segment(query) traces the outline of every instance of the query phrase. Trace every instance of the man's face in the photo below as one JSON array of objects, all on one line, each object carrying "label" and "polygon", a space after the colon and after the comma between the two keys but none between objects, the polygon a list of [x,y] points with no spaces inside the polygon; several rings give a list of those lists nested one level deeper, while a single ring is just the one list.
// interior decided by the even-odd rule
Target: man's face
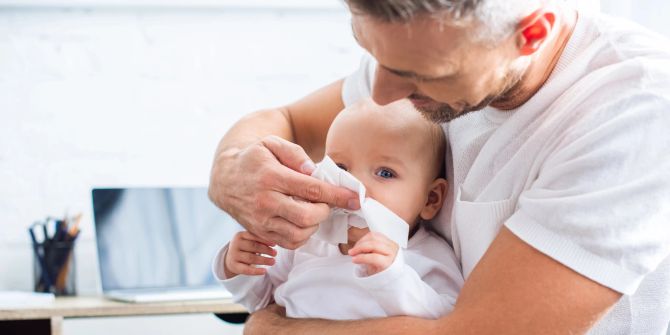
[{"label": "man's face", "polygon": [[518,56],[518,51],[512,37],[492,48],[472,41],[468,34],[475,34],[477,27],[473,24],[462,27],[450,26],[428,16],[419,16],[408,23],[384,23],[364,15],[353,15],[352,22],[354,35],[361,46],[367,50],[378,62],[375,78],[372,97],[378,104],[386,104],[402,98],[409,98],[417,109],[434,122],[446,122],[472,111],[479,110],[490,104],[503,99],[519,82],[527,66],[527,58]]}]

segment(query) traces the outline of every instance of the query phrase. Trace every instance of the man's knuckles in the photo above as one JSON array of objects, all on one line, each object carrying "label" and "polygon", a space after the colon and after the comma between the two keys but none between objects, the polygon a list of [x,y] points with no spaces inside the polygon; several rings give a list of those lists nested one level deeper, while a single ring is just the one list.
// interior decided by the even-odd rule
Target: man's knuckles
[{"label": "man's knuckles", "polygon": [[262,219],[268,216],[272,213],[276,213],[278,205],[276,200],[272,193],[268,191],[260,191],[255,194],[252,201],[255,214],[255,219]]},{"label": "man's knuckles", "polygon": [[275,148],[279,147],[281,144],[281,138],[275,135],[268,135],[262,138],[261,137],[260,143],[272,151]]},{"label": "man's knuckles", "polygon": [[276,168],[270,167],[262,167],[257,169],[257,179],[258,185],[261,190],[276,190],[278,186],[282,179],[282,177],[278,171],[276,171]]}]

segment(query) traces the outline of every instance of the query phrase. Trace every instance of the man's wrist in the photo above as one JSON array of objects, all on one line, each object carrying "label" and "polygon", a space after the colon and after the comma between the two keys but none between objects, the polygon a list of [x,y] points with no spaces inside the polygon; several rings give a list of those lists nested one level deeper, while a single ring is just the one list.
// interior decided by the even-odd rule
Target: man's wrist
[{"label": "man's wrist", "polygon": [[233,146],[235,147],[230,147],[224,148],[220,151],[219,156],[220,159],[225,159],[234,157],[238,155],[243,149],[237,146]]},{"label": "man's wrist", "polygon": [[272,334],[280,335],[287,331],[290,335],[295,329],[291,330],[290,325],[293,320],[286,317],[285,315],[285,311],[282,307],[275,304],[272,304],[250,315],[249,319],[245,323],[244,334],[248,335],[267,334]]}]

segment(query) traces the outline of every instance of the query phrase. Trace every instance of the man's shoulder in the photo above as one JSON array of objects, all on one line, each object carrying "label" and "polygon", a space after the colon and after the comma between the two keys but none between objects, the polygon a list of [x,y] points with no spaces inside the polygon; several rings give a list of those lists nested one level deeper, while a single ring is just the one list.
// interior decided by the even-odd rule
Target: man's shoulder
[{"label": "man's shoulder", "polygon": [[[556,80],[560,94],[554,99],[551,107],[563,110],[565,106],[570,106],[569,112],[573,121],[588,121],[589,117],[578,117],[596,113],[606,113],[609,117],[635,109],[639,106],[644,110],[657,109],[657,106],[670,107],[670,40],[639,25],[621,18],[617,18],[602,14],[596,16],[583,18],[585,22],[584,37],[561,75],[565,77],[572,77],[567,81]],[[653,100],[653,104],[648,103]]]},{"label": "man's shoulder", "polygon": [[656,62],[661,61],[670,62],[670,41],[667,37],[626,19],[618,17],[614,17],[604,14],[599,14],[592,17],[584,18],[594,39],[589,44],[589,48],[597,49],[592,61],[592,67],[612,65],[617,65],[625,63],[629,65],[635,64],[639,66],[641,71],[650,72],[662,71],[668,69],[654,66],[649,67],[647,62]]}]

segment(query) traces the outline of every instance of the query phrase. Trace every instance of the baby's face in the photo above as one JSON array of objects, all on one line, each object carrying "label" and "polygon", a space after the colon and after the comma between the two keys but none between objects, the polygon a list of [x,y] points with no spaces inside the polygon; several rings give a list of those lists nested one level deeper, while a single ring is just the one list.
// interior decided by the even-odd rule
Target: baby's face
[{"label": "baby's face", "polygon": [[378,201],[406,221],[412,229],[427,201],[431,184],[435,180],[433,162],[434,151],[430,132],[426,131],[425,122],[408,101],[400,101],[383,107],[368,103],[359,104],[340,113],[331,126],[326,140],[326,154],[334,160],[339,167],[349,172],[364,184],[367,190],[367,196]]}]

